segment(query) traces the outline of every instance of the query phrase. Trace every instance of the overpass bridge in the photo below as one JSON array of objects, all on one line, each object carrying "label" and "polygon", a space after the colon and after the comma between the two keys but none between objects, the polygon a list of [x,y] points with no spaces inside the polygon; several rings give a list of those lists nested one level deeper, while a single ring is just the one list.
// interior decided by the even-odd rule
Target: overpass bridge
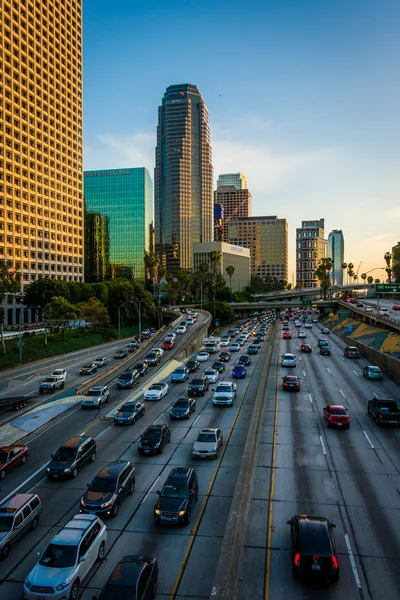
[{"label": "overpass bridge", "polygon": [[[285,290],[281,291],[252,294],[253,298],[269,300],[288,299],[290,300],[298,298],[302,299],[310,296],[319,297],[323,296],[323,291],[319,286],[314,288],[305,288],[293,290]],[[375,290],[375,284],[353,284],[351,285],[336,285],[329,288],[327,295],[329,297],[334,294],[345,292],[350,293],[354,291],[364,290]]]}]

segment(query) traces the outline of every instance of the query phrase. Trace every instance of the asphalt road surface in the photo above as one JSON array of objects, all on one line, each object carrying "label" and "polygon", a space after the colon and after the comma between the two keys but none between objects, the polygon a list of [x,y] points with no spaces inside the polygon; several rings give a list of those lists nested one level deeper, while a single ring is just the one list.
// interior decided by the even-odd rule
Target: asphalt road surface
[{"label": "asphalt road surface", "polygon": [[[320,324],[305,330],[313,347],[313,354],[300,354],[297,330],[290,321],[292,340],[283,340],[281,332],[274,352],[268,388],[268,405],[263,417],[261,434],[258,445],[258,455],[251,492],[251,502],[238,585],[238,600],[260,599],[271,600],[320,600],[325,597],[334,600],[393,600],[400,597],[400,432],[397,428],[379,428],[367,412],[367,401],[375,395],[400,400],[399,388],[385,377],[381,382],[367,381],[362,375],[362,367],[368,364],[364,359],[348,359],[343,356],[344,344],[331,333],[332,356],[319,356],[317,345],[318,337],[323,337]],[[291,542],[287,520],[299,512],[329,517],[336,525],[335,534],[340,570],[340,582],[330,585],[305,583],[291,577]],[[327,429],[323,416],[323,407],[329,404],[342,404],[348,408],[351,419],[350,430]],[[292,372],[301,377],[301,391],[297,393],[282,392],[282,375]],[[297,355],[297,368],[291,369],[280,367],[280,354],[291,351]]]}]

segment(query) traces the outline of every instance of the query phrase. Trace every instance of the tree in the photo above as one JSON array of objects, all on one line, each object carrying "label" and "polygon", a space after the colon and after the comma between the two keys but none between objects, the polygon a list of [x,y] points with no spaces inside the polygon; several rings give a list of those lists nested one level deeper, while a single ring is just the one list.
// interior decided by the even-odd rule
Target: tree
[{"label": "tree", "polygon": [[380,283],[380,279],[378,278],[374,280],[375,285],[376,284]]},{"label": "tree", "polygon": [[9,267],[8,261],[0,261],[0,293],[1,297],[0,308],[0,319],[1,325],[0,329],[3,354],[7,353],[6,352],[5,348],[4,333],[5,307],[10,301],[20,290],[20,275],[16,271]]},{"label": "tree", "polygon": [[233,322],[234,318],[234,310],[231,305],[225,302],[221,302],[217,301],[214,307],[214,302],[208,302],[204,304],[204,309],[212,313],[215,308],[215,312],[214,325],[217,320],[221,324],[227,324]]},{"label": "tree", "polygon": [[[45,320],[59,320],[63,321],[76,320],[81,317],[81,311],[79,306],[71,304],[70,302],[63,297],[59,296],[54,296],[48,304],[44,308],[43,312]],[[65,325],[61,326],[62,334],[62,338],[64,341]]]},{"label": "tree", "polygon": [[373,282],[373,278],[372,276],[368,276],[367,279],[368,284],[372,284]]},{"label": "tree", "polygon": [[392,254],[392,268],[393,274],[396,280],[396,282],[400,282],[400,246],[396,246]]},{"label": "tree", "polygon": [[214,322],[216,319],[216,288],[217,286],[216,277],[219,272],[220,264],[221,264],[222,256],[221,252],[216,250],[210,252],[210,261],[212,269],[213,275],[213,285],[214,307]]},{"label": "tree", "polygon": [[351,284],[351,280],[353,277],[354,273],[353,268],[354,270],[354,264],[350,262],[347,266],[348,283],[349,285],[349,278]]},{"label": "tree", "polygon": [[230,293],[232,297],[232,276],[234,275],[235,271],[235,267],[232,265],[228,265],[225,270],[229,278],[229,281]]},{"label": "tree", "polygon": [[[348,263],[344,262],[342,264],[342,269],[345,270],[346,270],[348,265],[346,264]],[[347,282],[348,284],[348,281]]]},{"label": "tree", "polygon": [[386,261],[386,266],[385,271],[387,272],[388,276],[389,283],[391,282],[392,274],[392,254],[389,252],[385,252],[384,257],[385,263]]},{"label": "tree", "polygon": [[82,313],[83,318],[93,324],[93,328],[95,332],[97,325],[106,325],[110,321],[110,317],[106,308],[103,303],[93,296],[87,303],[82,303],[80,306]]},{"label": "tree", "polygon": [[332,269],[333,262],[331,258],[322,258],[319,262],[317,269],[315,271],[315,276],[319,279],[321,290],[322,288],[324,299],[326,300],[328,290],[330,286],[330,279],[329,274]]}]

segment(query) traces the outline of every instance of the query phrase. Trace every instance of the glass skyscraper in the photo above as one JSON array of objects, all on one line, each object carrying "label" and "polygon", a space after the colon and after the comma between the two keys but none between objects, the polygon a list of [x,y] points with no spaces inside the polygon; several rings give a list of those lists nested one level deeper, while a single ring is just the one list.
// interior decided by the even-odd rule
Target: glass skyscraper
[{"label": "glass skyscraper", "polygon": [[[98,281],[98,274],[104,271],[98,263],[107,260],[106,277],[124,277],[145,280],[144,263],[144,252],[150,250],[151,223],[153,219],[152,200],[152,181],[146,168],[127,169],[88,171],[84,173],[85,227],[85,238],[89,249],[97,248],[97,262],[85,250],[85,264],[88,270],[85,274],[86,281]],[[107,219],[99,222],[99,216]]]},{"label": "glass skyscraper", "polygon": [[237,172],[238,173],[221,174],[218,178],[217,183],[217,187],[230,186],[235,186],[237,190],[243,190],[248,189],[248,184],[247,179],[243,173]]},{"label": "glass skyscraper", "polygon": [[332,259],[333,264],[332,269],[332,285],[343,285],[343,270],[342,265],[344,261],[344,238],[342,230],[334,230],[329,233],[328,240],[328,257]]}]

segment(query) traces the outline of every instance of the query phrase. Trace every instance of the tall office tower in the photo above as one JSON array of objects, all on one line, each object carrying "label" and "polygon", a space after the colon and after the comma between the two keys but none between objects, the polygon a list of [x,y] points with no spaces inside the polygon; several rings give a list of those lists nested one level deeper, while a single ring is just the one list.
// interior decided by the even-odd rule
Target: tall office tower
[{"label": "tall office tower", "polygon": [[245,247],[250,249],[251,257],[251,267],[252,275],[264,279],[268,276],[284,281],[288,281],[288,225],[286,219],[280,219],[275,216],[255,216],[253,217],[243,217],[239,219],[232,219],[228,224],[228,239],[229,243],[239,246]]},{"label": "tall office tower", "polygon": [[302,227],[296,229],[296,285],[302,288],[307,288],[318,287],[319,283],[315,275],[315,271],[321,258],[327,257],[327,241],[324,237],[324,219],[310,221],[302,221]]},{"label": "tall office tower", "polygon": [[241,190],[248,189],[248,183],[246,178],[244,174],[238,172],[236,173],[222,174],[218,176],[217,184],[217,188],[225,186],[234,186],[237,190]]},{"label": "tall office tower", "polygon": [[155,178],[155,223],[156,251],[169,272],[175,273],[180,268],[192,268],[192,247],[194,243],[213,241],[213,177],[212,156],[207,109],[198,87],[190,84],[170,85],[164,95],[158,114]]},{"label": "tall office tower", "polygon": [[334,230],[329,233],[328,240],[328,257],[332,259],[332,277],[331,281],[332,285],[343,285],[343,270],[342,265],[344,261],[344,238],[342,230]]},{"label": "tall office tower", "polygon": [[[233,185],[225,185],[223,186],[219,186],[214,193],[214,200],[215,204],[220,204],[223,208],[223,216],[221,237],[221,241],[228,242],[228,225],[231,220],[243,217],[250,217],[252,212],[252,199],[250,191],[246,188],[238,189]],[[220,176],[218,180],[224,176]]]},{"label": "tall office tower", "polygon": [[[0,260],[7,262],[11,270],[19,274],[22,288],[41,277],[67,280],[82,281],[84,273],[82,130],[82,23],[81,0],[64,0],[60,2],[40,0],[2,0],[0,14],[0,71],[1,75],[0,102]],[[20,322],[14,313],[10,320]]]},{"label": "tall office tower", "polygon": [[[133,278],[144,281],[145,277],[144,266],[144,252],[150,250],[151,242],[151,223],[153,218],[152,201],[152,183],[149,173],[146,168],[90,171],[84,172],[84,185],[85,211],[89,218],[85,224],[85,235],[87,240],[91,240],[89,247],[93,247],[96,233],[90,213],[95,213],[107,218],[109,239],[108,277],[124,277],[129,279]],[[87,279],[94,280],[95,272],[88,272]],[[91,259],[86,252],[85,262],[89,266]]]},{"label": "tall office tower", "polygon": [[85,249],[84,263],[85,267],[85,281],[91,283],[105,281],[110,275],[110,247],[109,224],[109,218],[101,214],[92,212],[85,212],[85,228],[84,226]]}]

